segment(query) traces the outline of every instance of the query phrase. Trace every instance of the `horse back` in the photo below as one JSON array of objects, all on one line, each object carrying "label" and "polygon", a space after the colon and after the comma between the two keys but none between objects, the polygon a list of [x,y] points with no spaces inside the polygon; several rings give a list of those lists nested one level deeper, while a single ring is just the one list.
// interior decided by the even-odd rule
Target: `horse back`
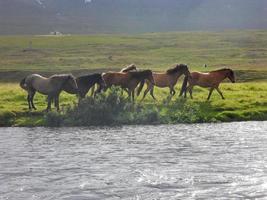
[{"label": "horse back", "polygon": [[117,72],[106,72],[108,73],[104,73],[103,72],[102,77],[104,81],[107,86],[116,85],[118,85],[123,86],[126,82],[127,84],[128,78],[129,80],[129,75],[127,73]]},{"label": "horse back", "polygon": [[189,79],[189,83],[192,85],[198,85],[202,87],[212,87],[217,85],[218,84],[217,77],[215,76],[211,73],[194,72],[189,73],[191,74],[191,78]]},{"label": "horse back", "polygon": [[170,83],[171,76],[166,73],[157,73],[153,72],[152,75],[156,86],[159,87],[167,87],[171,84]]}]

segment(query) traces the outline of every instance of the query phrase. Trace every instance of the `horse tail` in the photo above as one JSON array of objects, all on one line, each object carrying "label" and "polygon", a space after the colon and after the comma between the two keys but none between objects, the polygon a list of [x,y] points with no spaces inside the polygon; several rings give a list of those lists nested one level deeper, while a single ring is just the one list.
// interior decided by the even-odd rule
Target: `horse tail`
[{"label": "horse tail", "polygon": [[27,86],[26,82],[25,84],[26,77],[24,78],[20,81],[20,87],[25,90],[26,90]]},{"label": "horse tail", "polygon": [[188,80],[188,76],[185,76],[183,82],[179,96],[182,96],[185,91],[186,93],[187,84]]},{"label": "horse tail", "polygon": [[145,83],[145,80],[142,80],[140,83],[140,84],[137,90],[137,96],[139,96],[142,90]]}]

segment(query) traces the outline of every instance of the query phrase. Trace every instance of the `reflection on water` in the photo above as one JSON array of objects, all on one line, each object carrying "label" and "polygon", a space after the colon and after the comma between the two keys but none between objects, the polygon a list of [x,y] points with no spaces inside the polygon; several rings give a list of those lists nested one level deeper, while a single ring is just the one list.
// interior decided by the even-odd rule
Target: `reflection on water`
[{"label": "reflection on water", "polygon": [[66,200],[109,199],[267,199],[267,122],[247,122],[243,123],[213,124],[146,126],[130,126],[111,128],[62,128],[58,129],[38,128],[0,128],[0,199],[43,199],[62,199]]}]

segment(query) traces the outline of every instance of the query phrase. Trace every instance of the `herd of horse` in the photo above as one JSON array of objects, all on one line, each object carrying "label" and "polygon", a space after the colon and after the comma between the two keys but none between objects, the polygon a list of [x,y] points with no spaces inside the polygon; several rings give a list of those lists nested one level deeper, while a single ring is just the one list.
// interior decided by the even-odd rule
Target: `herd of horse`
[{"label": "herd of horse", "polygon": [[51,110],[51,105],[53,101],[56,108],[59,112],[59,96],[62,91],[72,94],[78,95],[79,99],[84,98],[91,88],[93,97],[102,91],[105,91],[112,86],[119,86],[128,93],[128,95],[133,102],[135,98],[135,89],[137,88],[136,96],[140,95],[145,83],[147,87],[144,92],[142,100],[144,99],[148,92],[149,92],[153,99],[157,100],[154,95],[154,87],[164,88],[168,87],[172,96],[176,93],[174,88],[180,76],[184,75],[184,80],[181,88],[180,95],[186,97],[187,91],[189,91],[191,98],[193,98],[192,94],[193,88],[196,85],[210,89],[209,94],[207,99],[209,100],[214,88],[221,96],[223,100],[225,98],[219,88],[220,83],[227,78],[234,83],[235,81],[235,76],[233,70],[225,68],[206,73],[196,72],[190,72],[186,64],[177,64],[173,67],[165,71],[160,73],[149,70],[139,70],[133,63],[118,72],[113,72],[97,73],[80,76],[76,78],[70,74],[61,74],[53,75],[47,78],[37,74],[32,74],[27,76],[20,81],[20,87],[27,91],[28,95],[27,96],[28,105],[29,109],[36,109],[33,101],[36,93],[37,92],[47,96],[47,106],[46,111]]}]

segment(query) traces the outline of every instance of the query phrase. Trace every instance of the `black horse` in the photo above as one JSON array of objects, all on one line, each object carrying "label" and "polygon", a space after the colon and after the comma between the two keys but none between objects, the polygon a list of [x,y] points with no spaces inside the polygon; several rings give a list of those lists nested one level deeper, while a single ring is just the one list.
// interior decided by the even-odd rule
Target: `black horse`
[{"label": "black horse", "polygon": [[[93,93],[94,97],[98,93],[105,87],[105,83],[103,79],[102,80],[102,75],[99,73],[93,73],[95,74],[84,75],[76,78],[76,82],[78,87],[78,96],[81,98],[85,98],[86,95],[91,88],[96,84],[98,85],[97,90]],[[77,94],[77,91],[74,91],[67,83],[63,88],[64,91],[71,94]]]}]

